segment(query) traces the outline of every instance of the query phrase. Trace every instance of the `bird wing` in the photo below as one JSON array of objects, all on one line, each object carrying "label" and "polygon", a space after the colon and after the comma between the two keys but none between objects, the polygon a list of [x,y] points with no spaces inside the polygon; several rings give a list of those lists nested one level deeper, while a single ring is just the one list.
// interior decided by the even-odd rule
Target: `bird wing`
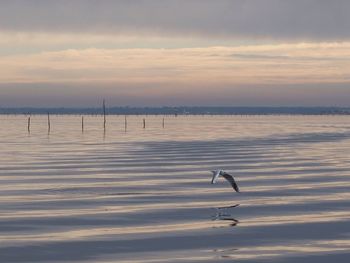
[{"label": "bird wing", "polygon": [[222,174],[222,175],[231,185],[236,192],[240,192],[239,189],[239,188],[232,175],[225,173]]},{"label": "bird wing", "polygon": [[219,170],[214,170],[216,171],[212,171],[213,175],[211,183],[212,184],[216,183],[216,181],[217,181],[221,171]]},{"label": "bird wing", "polygon": [[218,207],[217,209],[226,209],[238,207],[240,204],[234,204],[236,205],[222,207]]}]

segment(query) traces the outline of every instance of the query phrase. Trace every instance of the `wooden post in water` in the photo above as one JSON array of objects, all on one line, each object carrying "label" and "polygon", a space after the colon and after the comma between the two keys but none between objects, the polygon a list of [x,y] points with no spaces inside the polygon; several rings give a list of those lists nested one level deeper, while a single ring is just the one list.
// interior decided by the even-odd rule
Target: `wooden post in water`
[{"label": "wooden post in water", "polygon": [[51,127],[50,119],[50,115],[48,112],[47,116],[48,126],[48,133],[50,133]]},{"label": "wooden post in water", "polygon": [[127,116],[125,114],[125,119],[124,123],[125,127],[125,132],[127,129]]},{"label": "wooden post in water", "polygon": [[163,116],[162,125],[163,129],[165,126],[165,120]]},{"label": "wooden post in water", "polygon": [[27,128],[29,134],[30,132],[30,126],[31,122],[31,118],[29,115],[28,119]]},{"label": "wooden post in water", "polygon": [[143,129],[147,128],[146,127],[146,122],[144,117],[143,122]]},{"label": "wooden post in water", "polygon": [[105,98],[103,101],[103,110],[104,122],[103,126],[104,124],[104,131],[106,128],[106,111],[105,102]]},{"label": "wooden post in water", "polygon": [[82,116],[81,122],[82,134],[84,131],[84,116]]}]

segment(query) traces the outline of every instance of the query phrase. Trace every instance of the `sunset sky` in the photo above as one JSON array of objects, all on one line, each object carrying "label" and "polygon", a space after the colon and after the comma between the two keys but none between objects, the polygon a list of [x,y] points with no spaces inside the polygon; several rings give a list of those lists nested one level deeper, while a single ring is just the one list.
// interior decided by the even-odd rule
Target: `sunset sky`
[{"label": "sunset sky", "polygon": [[0,107],[37,106],[95,106],[100,104],[102,98],[106,98],[109,105],[120,106],[206,105],[241,106],[350,106],[350,0],[114,0],[2,0],[0,8]]}]

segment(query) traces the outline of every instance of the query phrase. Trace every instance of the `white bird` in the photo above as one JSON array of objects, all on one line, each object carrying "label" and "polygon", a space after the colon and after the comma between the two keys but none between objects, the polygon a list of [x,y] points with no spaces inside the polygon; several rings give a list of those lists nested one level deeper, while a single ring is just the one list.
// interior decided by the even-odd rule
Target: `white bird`
[{"label": "white bird", "polygon": [[214,171],[210,171],[214,174],[213,175],[212,179],[211,184],[215,184],[217,181],[220,175],[226,179],[231,185],[236,192],[240,192],[239,189],[239,188],[232,175],[231,175],[227,173],[222,170],[216,170]]}]

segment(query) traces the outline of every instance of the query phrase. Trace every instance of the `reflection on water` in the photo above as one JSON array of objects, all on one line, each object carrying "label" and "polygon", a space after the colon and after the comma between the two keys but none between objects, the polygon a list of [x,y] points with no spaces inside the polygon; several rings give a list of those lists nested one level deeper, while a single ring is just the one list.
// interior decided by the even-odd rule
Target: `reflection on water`
[{"label": "reflection on water", "polygon": [[[50,116],[50,131],[48,135],[48,116],[31,116],[30,133],[27,128],[28,118],[24,116],[2,115],[0,131],[0,262],[241,262],[271,262],[347,262],[350,251],[350,118],[346,116],[197,116],[165,116],[165,120],[160,116],[128,116],[126,125],[125,116],[108,116],[105,131],[100,116],[84,116],[83,129],[81,116]],[[224,183],[212,188],[210,171],[218,167],[231,172],[238,182],[243,193],[238,195]],[[143,118],[148,125],[143,129]]]},{"label": "reflection on water", "polygon": [[214,220],[230,221],[229,222],[231,223],[228,225],[232,227],[235,226],[240,222],[238,220],[234,218],[230,215],[226,216],[221,216]]},{"label": "reflection on water", "polygon": [[233,208],[237,208],[239,205],[240,204],[237,204],[233,205],[222,207],[215,208],[216,214],[212,217],[214,221],[220,220],[225,221],[231,221],[230,226],[235,226],[240,222],[232,216],[231,211]]}]

